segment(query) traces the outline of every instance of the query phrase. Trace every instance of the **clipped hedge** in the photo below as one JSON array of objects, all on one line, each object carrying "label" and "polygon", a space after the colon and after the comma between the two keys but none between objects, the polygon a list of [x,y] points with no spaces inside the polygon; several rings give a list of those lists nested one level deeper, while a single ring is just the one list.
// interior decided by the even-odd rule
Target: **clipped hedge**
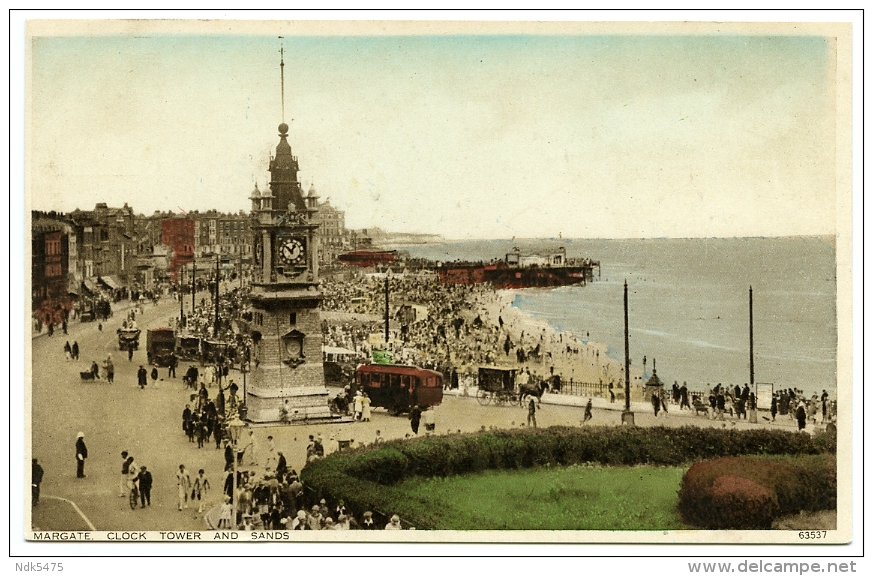
[{"label": "clipped hedge", "polygon": [[606,465],[677,465],[720,457],[758,454],[785,455],[817,454],[835,451],[835,442],[824,436],[816,437],[792,432],[763,430],[744,431],[694,428],[690,427],[676,428],[608,427],[583,429],[566,427],[554,427],[540,430],[509,430],[458,436],[437,436],[390,443],[378,450],[366,449],[349,454],[350,460],[343,464],[344,473],[380,484],[393,484],[411,476],[447,476],[491,469],[513,469],[544,465],[567,465],[581,463],[598,463]]},{"label": "clipped hedge", "polygon": [[592,427],[588,428],[553,427],[544,429],[505,430],[464,435],[436,436],[397,441],[335,454],[307,465],[301,472],[302,481],[320,497],[343,499],[350,510],[358,514],[366,510],[394,511],[412,516],[422,529],[430,526],[427,518],[420,517],[421,507],[412,505],[404,512],[404,504],[395,500],[383,486],[391,486],[411,476],[441,477],[478,472],[491,469],[517,469],[530,467],[597,463],[605,465],[660,465],[675,466],[724,456],[759,455],[803,455],[834,453],[837,446],[833,438],[770,430],[732,430],[690,427],[673,428],[657,427]]},{"label": "clipped hedge", "polygon": [[679,512],[685,522],[702,528],[719,529],[769,529],[776,517],[807,511],[836,509],[836,463],[833,455],[823,454],[791,458],[761,457],[730,457],[696,463],[684,474],[679,493]]}]

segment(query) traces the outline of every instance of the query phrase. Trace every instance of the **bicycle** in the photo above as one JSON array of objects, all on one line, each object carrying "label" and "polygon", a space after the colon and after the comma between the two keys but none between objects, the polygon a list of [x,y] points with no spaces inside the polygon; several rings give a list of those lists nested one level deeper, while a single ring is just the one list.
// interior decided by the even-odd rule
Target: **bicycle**
[{"label": "bicycle", "polygon": [[137,508],[138,501],[139,497],[139,493],[137,485],[133,484],[130,490],[129,499],[130,508],[133,510]]}]

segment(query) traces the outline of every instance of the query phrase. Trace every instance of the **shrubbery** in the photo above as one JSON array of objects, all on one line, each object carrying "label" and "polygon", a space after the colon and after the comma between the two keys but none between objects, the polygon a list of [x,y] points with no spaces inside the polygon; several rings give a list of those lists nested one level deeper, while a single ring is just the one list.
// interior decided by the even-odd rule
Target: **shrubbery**
[{"label": "shrubbery", "polygon": [[581,429],[564,427],[553,427],[548,429],[499,431],[469,435],[428,437],[407,441],[390,443],[378,450],[366,449],[338,457],[347,460],[343,465],[344,472],[361,479],[384,484],[396,483],[409,476],[445,476],[475,472],[488,469],[521,468],[543,465],[567,465],[579,463],[598,463],[608,465],[675,465],[724,456],[761,454],[794,455],[834,452],[836,443],[824,436],[816,437],[790,432],[765,430],[743,431],[692,428],[622,428],[610,427]]},{"label": "shrubbery", "polygon": [[776,517],[803,512],[836,509],[836,469],[835,458],[829,454],[794,458],[756,457],[730,457],[696,463],[686,473],[682,481],[679,494],[679,511],[684,521],[695,526],[714,529],[768,529]]},{"label": "shrubbery", "polygon": [[[367,509],[400,510],[403,505],[392,500],[382,486],[389,486],[411,476],[440,477],[478,472],[490,469],[516,469],[536,466],[596,463],[607,465],[678,465],[725,456],[760,455],[806,455],[834,453],[836,446],[834,438],[769,430],[731,430],[690,427],[675,428],[611,427],[574,428],[554,427],[546,429],[507,430],[464,435],[426,437],[383,444],[335,454],[306,466],[301,473],[304,483],[321,497],[344,499],[350,510],[360,513]],[[787,503],[802,497],[786,488],[776,495],[783,514]],[[426,519],[418,518],[423,528],[427,525]]]}]

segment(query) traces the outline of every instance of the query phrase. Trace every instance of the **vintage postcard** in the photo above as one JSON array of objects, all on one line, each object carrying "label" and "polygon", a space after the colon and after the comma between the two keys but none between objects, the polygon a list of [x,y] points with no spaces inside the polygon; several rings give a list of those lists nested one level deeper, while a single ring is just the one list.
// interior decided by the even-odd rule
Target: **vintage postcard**
[{"label": "vintage postcard", "polygon": [[70,20],[33,20],[26,33],[26,251],[27,279],[25,453],[31,465],[21,537],[33,542],[485,542],[717,544],[838,544],[853,539],[852,446],[852,24]]}]

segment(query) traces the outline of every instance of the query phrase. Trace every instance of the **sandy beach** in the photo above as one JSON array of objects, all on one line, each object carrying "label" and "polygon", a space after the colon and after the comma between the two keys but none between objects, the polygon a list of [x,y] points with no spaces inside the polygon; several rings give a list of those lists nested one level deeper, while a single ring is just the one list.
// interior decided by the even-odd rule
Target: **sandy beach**
[{"label": "sandy beach", "polygon": [[[495,292],[495,298],[480,311],[483,315],[483,320],[490,324],[498,324],[501,317],[503,321],[503,329],[510,337],[513,343],[526,349],[541,345],[541,361],[530,359],[523,363],[518,363],[513,353],[506,355],[501,351],[499,364],[528,367],[533,375],[546,378],[552,373],[560,375],[563,382],[607,384],[611,382],[618,388],[623,389],[623,362],[607,357],[607,345],[584,339],[569,332],[558,333],[544,320],[536,318],[512,305],[518,292],[514,290],[500,290]],[[631,367],[632,386],[641,392],[642,372]],[[632,400],[637,394],[632,389]]]}]

